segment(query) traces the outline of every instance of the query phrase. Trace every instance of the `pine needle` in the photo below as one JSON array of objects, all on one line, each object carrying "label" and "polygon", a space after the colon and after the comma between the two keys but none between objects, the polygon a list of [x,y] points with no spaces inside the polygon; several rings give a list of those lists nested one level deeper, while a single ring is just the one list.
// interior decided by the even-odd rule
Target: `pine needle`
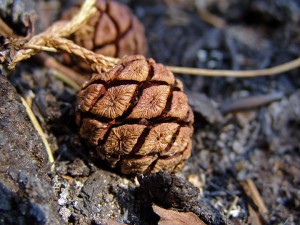
[{"label": "pine needle", "polygon": [[26,101],[22,96],[20,96],[22,103],[23,104],[30,119],[34,127],[37,131],[41,138],[44,145],[46,149],[46,151],[48,155],[48,159],[51,166],[51,170],[53,173],[54,169],[54,158],[52,152],[52,151],[48,142],[46,138],[45,139],[45,134],[42,129],[37,119],[32,111],[30,107]]}]

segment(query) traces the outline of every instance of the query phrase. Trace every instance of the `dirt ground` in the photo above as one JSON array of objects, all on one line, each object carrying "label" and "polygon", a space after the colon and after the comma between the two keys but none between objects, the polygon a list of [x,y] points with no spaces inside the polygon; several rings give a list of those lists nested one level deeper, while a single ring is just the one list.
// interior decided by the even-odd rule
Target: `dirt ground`
[{"label": "dirt ground", "polygon": [[[251,78],[232,78],[177,75],[183,82],[195,115],[192,155],[181,172],[175,176],[165,173],[147,177],[126,177],[108,168],[102,161],[90,160],[86,144],[80,139],[75,121],[74,107],[76,92],[54,76],[54,71],[43,67],[34,58],[19,64],[8,78],[13,87],[5,88],[11,85],[1,77],[0,116],[0,148],[1,152],[0,179],[0,224],[114,224],[114,221],[127,224],[157,224],[159,217],[152,211],[152,203],[178,211],[193,212],[208,224],[299,224],[300,218],[300,82],[298,69],[274,76]],[[144,24],[149,47],[147,56],[167,65],[220,69],[240,70],[268,68],[298,58],[300,50],[300,3],[296,0],[283,1],[273,0],[203,0],[123,0]],[[23,97],[32,99],[32,109],[46,134],[55,158],[55,170],[51,171],[44,153],[38,153],[34,149],[45,150],[30,123],[15,92],[14,87]],[[58,18],[61,12],[72,5],[72,1],[35,1],[38,15],[48,12],[37,26],[37,30],[42,30]],[[6,14],[6,22],[13,24],[12,19]],[[25,140],[23,144],[16,143],[11,140]]]}]

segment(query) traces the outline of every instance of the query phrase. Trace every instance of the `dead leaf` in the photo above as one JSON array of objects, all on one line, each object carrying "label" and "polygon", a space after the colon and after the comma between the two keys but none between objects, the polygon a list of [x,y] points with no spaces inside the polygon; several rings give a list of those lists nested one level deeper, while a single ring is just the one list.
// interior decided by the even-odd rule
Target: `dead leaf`
[{"label": "dead leaf", "polygon": [[155,205],[152,206],[152,207],[155,213],[160,216],[160,221],[159,219],[158,225],[206,225],[206,223],[205,223],[201,220],[195,214],[191,212],[179,212],[171,210],[164,209],[159,207]]}]

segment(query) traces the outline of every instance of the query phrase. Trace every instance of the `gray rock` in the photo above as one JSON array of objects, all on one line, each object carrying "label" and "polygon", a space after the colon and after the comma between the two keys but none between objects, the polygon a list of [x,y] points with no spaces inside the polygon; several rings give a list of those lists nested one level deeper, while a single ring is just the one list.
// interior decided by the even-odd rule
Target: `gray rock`
[{"label": "gray rock", "polygon": [[14,88],[4,77],[0,76],[0,169],[0,224],[62,224],[60,217],[57,212],[56,205],[54,201],[54,196],[49,177],[47,175],[48,168],[47,161],[48,161],[46,152],[42,142],[26,113],[25,109],[21,102],[19,97]]}]

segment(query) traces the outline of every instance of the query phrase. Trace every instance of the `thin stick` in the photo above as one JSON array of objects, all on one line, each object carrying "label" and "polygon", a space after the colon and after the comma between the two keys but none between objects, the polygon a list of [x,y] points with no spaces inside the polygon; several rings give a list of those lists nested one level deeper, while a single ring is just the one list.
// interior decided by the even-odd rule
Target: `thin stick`
[{"label": "thin stick", "polygon": [[97,10],[95,7],[96,0],[85,0],[81,7],[80,11],[73,17],[71,21],[66,24],[63,28],[63,29],[58,30],[56,36],[63,37],[69,36],[78,30],[79,26],[80,27],[87,22],[89,18],[90,18],[95,14]]},{"label": "thin stick", "polygon": [[226,77],[239,77],[243,78],[250,77],[269,76],[282,73],[300,67],[300,57],[296,59],[286,63],[273,67],[265,69],[257,70],[246,70],[242,71],[224,70],[220,70],[204,69],[196,68],[182,67],[168,66],[168,67],[172,72],[182,74],[197,75],[201,76]]},{"label": "thin stick", "polygon": [[22,47],[25,49],[32,49],[40,51],[54,52],[58,52],[57,51],[55,48],[43,46],[35,45],[26,44]]},{"label": "thin stick", "polygon": [[93,70],[98,72],[100,73],[108,71],[121,61],[117,58],[107,57],[100,54],[97,54],[92,51],[86,49],[82,47],[67,39],[63,38],[53,37],[55,38],[50,38],[48,39],[46,44],[50,47],[55,47],[55,48],[79,57],[83,59],[90,65]]},{"label": "thin stick", "polygon": [[43,131],[38,121],[28,104],[24,98],[20,96],[22,103],[23,104],[30,119],[34,127],[38,132],[46,149],[46,151],[48,155],[48,159],[50,164],[51,164],[51,171],[54,171],[54,158],[52,152],[52,151]]},{"label": "thin stick", "polygon": [[259,210],[259,212],[263,219],[266,219],[264,220],[268,221],[268,210],[261,196],[254,183],[251,179],[247,179],[247,180],[241,182],[241,184],[244,189],[246,193],[253,201],[255,203]]}]

